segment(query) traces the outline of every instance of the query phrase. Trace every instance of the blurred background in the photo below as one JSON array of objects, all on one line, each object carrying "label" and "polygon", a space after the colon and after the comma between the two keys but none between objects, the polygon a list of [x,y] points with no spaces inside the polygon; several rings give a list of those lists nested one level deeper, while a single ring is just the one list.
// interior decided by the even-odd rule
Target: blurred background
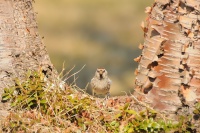
[{"label": "blurred background", "polygon": [[[134,71],[137,67],[138,64],[133,61],[133,59],[141,54],[141,50],[138,49],[139,43],[143,43],[143,34],[140,25],[147,15],[144,12],[146,6],[152,6],[154,0],[36,0],[34,6],[35,10],[38,14],[37,19],[39,27],[39,33],[44,38],[43,40],[46,46],[52,62],[58,71],[61,72],[64,61],[66,72],[75,67],[67,76],[68,77],[72,74],[78,72],[85,64],[85,66],[76,76],[76,84],[81,88],[88,88],[87,92],[91,92],[87,86],[94,74],[97,68],[106,68],[112,81],[111,91],[111,95],[125,95],[125,92],[133,91],[134,87]],[[73,76],[66,82],[72,83],[75,81]]]}]

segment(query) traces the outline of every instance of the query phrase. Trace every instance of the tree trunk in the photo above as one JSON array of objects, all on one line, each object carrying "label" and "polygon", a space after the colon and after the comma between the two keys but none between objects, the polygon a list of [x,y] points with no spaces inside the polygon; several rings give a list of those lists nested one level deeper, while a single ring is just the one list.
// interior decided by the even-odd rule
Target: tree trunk
[{"label": "tree trunk", "polygon": [[[38,29],[36,21],[35,13],[34,13],[32,4],[33,0],[0,0],[0,58],[0,96],[2,93],[4,88],[14,85],[13,79],[16,77],[23,79],[24,74],[26,74],[27,70],[37,70],[40,68],[47,77],[52,77],[50,76],[57,73],[50,61],[48,54],[44,45],[38,33]],[[8,108],[2,103],[0,103],[0,116],[2,115],[4,116],[6,112],[4,111]]]},{"label": "tree trunk", "polygon": [[146,20],[147,26],[142,25],[144,32],[145,39],[143,45],[140,45],[140,48],[143,49],[141,56],[134,60],[140,63],[136,72],[136,86],[135,94],[139,100],[144,101],[148,103],[154,108],[161,111],[166,113],[173,112],[177,112],[181,108],[186,106],[193,107],[194,103],[200,100],[200,34],[199,30],[200,20],[199,16],[200,14],[200,1],[196,0],[156,0],[152,7],[145,8],[148,15]]}]

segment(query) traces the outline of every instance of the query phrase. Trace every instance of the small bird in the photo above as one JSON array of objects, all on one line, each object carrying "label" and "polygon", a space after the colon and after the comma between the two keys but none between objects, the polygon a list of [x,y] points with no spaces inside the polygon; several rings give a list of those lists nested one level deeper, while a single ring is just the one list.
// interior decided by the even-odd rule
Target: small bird
[{"label": "small bird", "polygon": [[108,91],[110,91],[111,83],[112,82],[108,77],[108,73],[105,69],[101,68],[98,68],[95,73],[95,75],[91,80],[91,84],[90,82],[92,89],[92,93],[94,97],[97,94],[103,94],[107,96],[108,97],[110,96],[110,92]]}]

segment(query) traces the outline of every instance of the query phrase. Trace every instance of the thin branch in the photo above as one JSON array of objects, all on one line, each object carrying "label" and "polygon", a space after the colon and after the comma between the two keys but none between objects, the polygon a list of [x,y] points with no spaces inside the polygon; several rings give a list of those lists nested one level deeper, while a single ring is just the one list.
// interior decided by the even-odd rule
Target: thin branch
[{"label": "thin branch", "polygon": [[66,81],[73,76],[77,74],[81,71],[83,70],[83,68],[87,65],[84,65],[80,70],[74,73],[65,79],[64,81]]}]

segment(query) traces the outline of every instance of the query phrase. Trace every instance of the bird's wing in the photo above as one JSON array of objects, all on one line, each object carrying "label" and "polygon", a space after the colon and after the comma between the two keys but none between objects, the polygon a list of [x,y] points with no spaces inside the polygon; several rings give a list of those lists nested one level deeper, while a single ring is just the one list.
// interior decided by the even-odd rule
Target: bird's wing
[{"label": "bird's wing", "polygon": [[110,87],[112,83],[112,82],[109,78],[108,81],[107,89],[110,89]]},{"label": "bird's wing", "polygon": [[90,83],[90,84],[93,89],[95,85],[94,84],[94,79],[93,77]]}]

